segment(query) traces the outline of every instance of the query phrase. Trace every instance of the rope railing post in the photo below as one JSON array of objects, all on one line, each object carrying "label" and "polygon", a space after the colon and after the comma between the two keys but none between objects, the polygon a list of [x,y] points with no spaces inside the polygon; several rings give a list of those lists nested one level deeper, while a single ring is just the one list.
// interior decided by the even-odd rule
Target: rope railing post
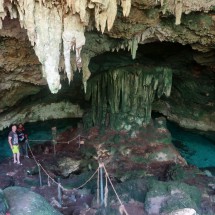
[{"label": "rope railing post", "polygon": [[80,135],[78,137],[78,141],[79,147],[80,149],[80,144],[81,146],[80,141]]},{"label": "rope railing post", "polygon": [[100,197],[99,199],[100,193],[100,184],[99,183],[100,179],[99,181],[100,176],[100,172],[98,168],[98,172],[97,175],[98,173],[97,180],[97,205],[100,205]]},{"label": "rope railing post", "polygon": [[28,149],[28,143],[29,145],[28,140],[26,140],[25,143],[25,152],[26,158],[29,158]]},{"label": "rope railing post", "polygon": [[105,175],[105,188],[104,201],[104,206],[107,207],[108,191],[108,179],[106,173]]},{"label": "rope railing post", "polygon": [[105,205],[104,204],[104,194],[103,179],[103,164],[101,164],[103,163],[99,164],[100,178],[100,192],[101,206]]},{"label": "rope railing post", "polygon": [[61,207],[62,207],[62,191],[60,182],[60,178],[58,178],[58,201]]},{"label": "rope railing post", "polygon": [[41,173],[40,164],[38,162],[37,166],[38,164],[39,177],[40,187],[42,187],[42,180]]},{"label": "rope railing post", "polygon": [[103,167],[106,175],[110,183],[117,198],[120,204],[119,210],[121,215],[122,214],[123,215],[123,214],[128,215],[129,215],[124,205],[119,197],[119,196],[116,191],[111,180],[107,171],[103,163]]},{"label": "rope railing post", "polygon": [[57,137],[57,128],[56,127],[52,127],[52,141],[54,149],[54,156],[56,156],[56,149],[57,139],[56,141]]}]

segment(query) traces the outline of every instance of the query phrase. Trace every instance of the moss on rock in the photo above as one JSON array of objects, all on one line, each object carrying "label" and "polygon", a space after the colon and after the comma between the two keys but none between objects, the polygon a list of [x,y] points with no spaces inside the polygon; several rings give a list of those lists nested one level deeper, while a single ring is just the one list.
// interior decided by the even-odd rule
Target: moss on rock
[{"label": "moss on rock", "polygon": [[145,203],[146,211],[150,214],[159,214],[162,212],[168,213],[174,210],[185,208],[193,208],[198,211],[199,209],[201,194],[197,187],[188,185],[184,183],[176,182],[164,182],[152,181],[149,185],[149,190],[147,193]]},{"label": "moss on rock", "polygon": [[[150,68],[141,67],[131,67],[115,69],[105,73],[103,73],[94,77],[88,81],[88,85],[86,99],[91,100],[92,110],[90,115],[89,113],[85,120],[88,125],[92,124],[97,125],[108,125],[113,128],[119,130],[128,130],[135,129],[135,130],[144,124],[148,124],[151,119],[151,105],[156,95],[159,99],[163,95],[169,96],[170,95],[172,80],[172,74],[171,70],[164,67]],[[92,123],[90,123],[89,116],[91,119]]]}]

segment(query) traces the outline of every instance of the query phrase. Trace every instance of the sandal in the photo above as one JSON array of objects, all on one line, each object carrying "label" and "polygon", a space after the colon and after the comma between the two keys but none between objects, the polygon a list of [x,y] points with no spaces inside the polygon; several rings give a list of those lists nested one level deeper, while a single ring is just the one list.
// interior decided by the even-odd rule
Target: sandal
[{"label": "sandal", "polygon": [[22,163],[17,163],[18,165],[22,165]]}]

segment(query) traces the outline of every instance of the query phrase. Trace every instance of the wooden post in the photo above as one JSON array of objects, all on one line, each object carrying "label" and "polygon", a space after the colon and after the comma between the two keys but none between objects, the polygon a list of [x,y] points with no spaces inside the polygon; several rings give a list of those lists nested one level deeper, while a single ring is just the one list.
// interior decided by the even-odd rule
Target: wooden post
[{"label": "wooden post", "polygon": [[100,172],[100,194],[101,202],[101,206],[103,206],[104,202],[104,195],[103,180],[103,167],[101,167],[99,168]]},{"label": "wooden post", "polygon": [[56,156],[56,148],[55,147],[57,143],[57,128],[56,127],[52,127],[52,141],[54,148],[54,156]]},{"label": "wooden post", "polygon": [[26,158],[29,158],[28,151],[28,143],[29,145],[28,140],[25,141],[25,145],[26,155],[25,153]]},{"label": "wooden post", "polygon": [[60,178],[58,178],[58,201],[60,205],[61,207],[62,205],[62,192],[60,184]]},{"label": "wooden post", "polygon": [[39,176],[40,187],[42,187],[42,180],[41,173],[40,164],[38,164]]}]

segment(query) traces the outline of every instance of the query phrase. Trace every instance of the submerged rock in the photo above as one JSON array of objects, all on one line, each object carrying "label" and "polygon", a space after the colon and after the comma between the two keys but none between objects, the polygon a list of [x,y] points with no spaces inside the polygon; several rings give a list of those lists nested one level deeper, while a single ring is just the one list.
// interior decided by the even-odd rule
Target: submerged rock
[{"label": "submerged rock", "polygon": [[33,192],[28,189],[27,188],[14,186],[15,187],[9,187],[4,190],[5,196],[8,201],[9,207],[9,211],[11,215],[22,215],[26,214],[31,215],[61,215],[61,213],[57,211],[52,207],[51,207],[45,199],[41,196],[40,195]]}]

